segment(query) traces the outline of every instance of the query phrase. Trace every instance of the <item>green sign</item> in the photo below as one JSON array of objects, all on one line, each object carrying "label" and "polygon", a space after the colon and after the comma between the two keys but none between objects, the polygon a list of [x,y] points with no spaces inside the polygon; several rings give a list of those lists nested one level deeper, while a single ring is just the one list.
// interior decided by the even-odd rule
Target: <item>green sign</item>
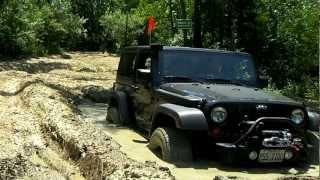
[{"label": "green sign", "polygon": [[177,19],[176,22],[176,28],[179,29],[191,30],[192,28],[192,20],[190,19]]}]

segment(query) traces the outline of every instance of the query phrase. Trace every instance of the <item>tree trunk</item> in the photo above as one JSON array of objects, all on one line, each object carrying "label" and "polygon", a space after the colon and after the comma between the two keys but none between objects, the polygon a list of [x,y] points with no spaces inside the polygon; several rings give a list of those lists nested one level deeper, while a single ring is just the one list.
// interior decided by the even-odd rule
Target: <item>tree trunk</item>
[{"label": "tree trunk", "polygon": [[201,4],[201,0],[195,0],[194,3],[194,17],[193,34],[193,47],[201,48],[202,46],[202,39],[201,34],[202,30],[201,21],[201,13],[200,8]]},{"label": "tree trunk", "polygon": [[[181,16],[182,19],[186,19],[187,17],[186,9],[186,5],[185,0],[180,0]],[[184,42],[184,46],[187,46],[187,30],[183,30],[183,36]]]},{"label": "tree trunk", "polygon": [[174,22],[173,13],[172,0],[168,0],[169,11],[170,13],[169,12],[170,18],[169,16],[171,27],[171,36],[174,37],[175,30],[174,27]]}]

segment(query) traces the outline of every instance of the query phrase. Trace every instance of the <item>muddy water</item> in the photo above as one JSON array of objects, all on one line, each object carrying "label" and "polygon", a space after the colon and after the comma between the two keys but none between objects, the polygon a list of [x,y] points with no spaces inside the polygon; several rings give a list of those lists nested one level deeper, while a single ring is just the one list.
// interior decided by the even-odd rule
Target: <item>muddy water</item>
[{"label": "muddy water", "polygon": [[81,111],[82,119],[84,119],[86,121],[92,122],[96,124],[97,127],[102,128],[106,126],[108,124],[104,123],[106,122],[107,109],[108,105],[107,104],[99,103],[94,103],[89,100],[88,100],[81,102],[78,106],[79,110]]},{"label": "muddy water", "polygon": [[300,165],[296,167],[263,167],[228,167],[220,164],[220,163],[205,159],[197,159],[194,163],[190,164],[185,167],[178,167],[174,165],[166,163],[153,154],[147,147],[147,140],[134,130],[123,127],[118,127],[113,124],[109,124],[105,121],[107,105],[99,103],[93,103],[89,101],[85,101],[78,106],[78,107],[82,113],[82,117],[85,121],[89,121],[96,124],[96,126],[102,129],[121,145],[121,150],[127,154],[132,159],[142,162],[149,161],[154,161],[161,165],[169,167],[174,176],[179,180],[211,180],[216,176],[232,176],[241,177],[247,179],[257,180],[264,179],[272,180],[284,176],[297,176],[301,175],[314,176],[319,176],[319,167],[315,165]]}]

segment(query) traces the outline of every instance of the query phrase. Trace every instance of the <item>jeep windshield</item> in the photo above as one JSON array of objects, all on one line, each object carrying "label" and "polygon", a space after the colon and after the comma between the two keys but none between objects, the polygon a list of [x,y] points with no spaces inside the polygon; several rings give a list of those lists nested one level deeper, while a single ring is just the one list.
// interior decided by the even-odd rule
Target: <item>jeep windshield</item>
[{"label": "jeep windshield", "polygon": [[160,53],[160,60],[159,64],[160,74],[162,82],[202,82],[211,83],[232,84],[250,86],[256,86],[256,75],[254,65],[252,60],[250,56],[244,54],[226,53],[205,51],[175,50],[165,50]]}]

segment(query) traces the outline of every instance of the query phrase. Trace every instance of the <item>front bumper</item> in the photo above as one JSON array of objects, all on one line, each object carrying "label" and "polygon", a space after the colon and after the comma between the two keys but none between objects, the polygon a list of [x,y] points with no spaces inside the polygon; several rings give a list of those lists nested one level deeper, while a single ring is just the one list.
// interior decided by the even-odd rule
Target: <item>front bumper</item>
[{"label": "front bumper", "polygon": [[[244,133],[235,141],[231,143],[216,143],[215,146],[218,153],[222,154],[223,160],[229,163],[248,161],[262,163],[287,163],[296,162],[306,158],[306,153],[308,148],[312,148],[313,147],[302,142],[303,137],[296,138],[298,137],[293,138],[289,130],[280,129],[276,130],[275,129],[271,130],[261,128],[261,124],[273,122],[272,123],[278,122],[291,124],[292,129],[299,128],[292,124],[290,119],[286,118],[278,117],[263,117],[251,122],[246,122],[249,126],[245,133]],[[250,142],[253,136],[257,139],[254,143]]]},{"label": "front bumper", "polygon": [[[225,143],[217,143],[216,146],[216,150],[219,155],[223,161],[227,162],[232,164],[240,162],[246,162],[267,163],[294,163],[306,160],[307,153],[306,155],[307,149],[312,149],[312,147],[308,146],[298,151],[294,148],[293,147],[281,148],[263,148],[265,147],[256,148],[244,146],[236,146],[231,144]],[[265,152],[267,151],[283,151],[284,153],[288,152],[292,153],[292,157],[290,159],[286,159],[285,154],[281,155],[284,157],[275,159],[270,159],[266,161],[266,159],[261,158],[261,152]],[[252,159],[249,154],[253,152],[257,153],[256,154],[256,157]]]}]

